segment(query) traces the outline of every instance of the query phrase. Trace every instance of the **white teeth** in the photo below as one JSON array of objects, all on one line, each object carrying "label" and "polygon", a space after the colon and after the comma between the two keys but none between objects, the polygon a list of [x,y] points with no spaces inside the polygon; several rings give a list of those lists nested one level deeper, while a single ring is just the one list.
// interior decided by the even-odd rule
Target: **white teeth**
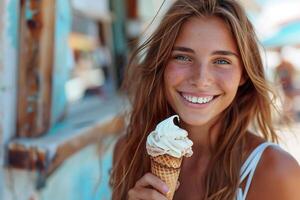
[{"label": "white teeth", "polygon": [[188,95],[183,95],[183,96],[186,100],[190,102],[195,103],[201,104],[210,102],[213,98],[213,96],[201,97],[192,96]]},{"label": "white teeth", "polygon": [[193,103],[197,103],[198,100],[197,97],[192,97],[192,101]]}]

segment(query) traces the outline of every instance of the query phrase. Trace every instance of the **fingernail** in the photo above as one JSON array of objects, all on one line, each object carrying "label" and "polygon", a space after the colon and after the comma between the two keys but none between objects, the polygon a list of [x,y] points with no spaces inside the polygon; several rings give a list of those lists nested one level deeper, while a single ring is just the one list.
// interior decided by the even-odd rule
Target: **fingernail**
[{"label": "fingernail", "polygon": [[169,191],[169,188],[167,186],[163,186],[163,190],[166,195]]}]

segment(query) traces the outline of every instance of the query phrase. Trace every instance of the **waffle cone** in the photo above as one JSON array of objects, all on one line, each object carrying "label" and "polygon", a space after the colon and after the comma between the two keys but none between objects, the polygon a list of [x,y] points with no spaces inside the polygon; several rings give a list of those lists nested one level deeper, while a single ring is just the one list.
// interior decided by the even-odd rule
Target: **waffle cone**
[{"label": "waffle cone", "polygon": [[176,188],[177,182],[179,176],[181,163],[182,162],[182,158],[178,158],[170,156],[165,154],[165,155],[158,156],[156,157],[151,157],[150,155],[151,163],[151,172],[162,180],[168,185],[169,191],[167,195],[168,200],[172,200]]}]

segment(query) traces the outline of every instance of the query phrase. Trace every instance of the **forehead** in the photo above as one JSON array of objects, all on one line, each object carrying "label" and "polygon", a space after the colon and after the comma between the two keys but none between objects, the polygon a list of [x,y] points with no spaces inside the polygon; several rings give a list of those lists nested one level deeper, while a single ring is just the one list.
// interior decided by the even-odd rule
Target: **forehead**
[{"label": "forehead", "polygon": [[179,34],[176,40],[175,45],[182,45],[187,46],[193,48],[202,47],[210,47],[216,50],[219,49],[226,49],[231,50],[237,53],[237,47],[236,42],[228,26],[225,21],[218,17],[213,16],[211,17],[192,17],[187,20],[182,26],[180,30]]}]

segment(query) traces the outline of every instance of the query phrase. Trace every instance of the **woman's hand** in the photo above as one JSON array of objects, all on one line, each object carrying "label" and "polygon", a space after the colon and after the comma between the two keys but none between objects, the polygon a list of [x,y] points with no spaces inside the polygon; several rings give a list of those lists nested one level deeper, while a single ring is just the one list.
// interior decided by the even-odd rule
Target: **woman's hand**
[{"label": "woman's hand", "polygon": [[169,190],[166,184],[160,179],[156,176],[151,173],[146,173],[143,177],[138,180],[133,188],[129,190],[128,194],[129,200],[167,200],[165,194],[167,194]]}]

